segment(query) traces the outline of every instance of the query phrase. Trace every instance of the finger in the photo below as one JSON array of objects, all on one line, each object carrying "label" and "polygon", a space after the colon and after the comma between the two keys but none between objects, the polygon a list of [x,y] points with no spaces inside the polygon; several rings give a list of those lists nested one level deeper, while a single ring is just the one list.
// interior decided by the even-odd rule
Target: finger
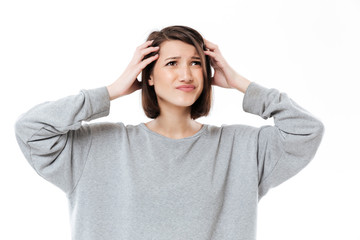
[{"label": "finger", "polygon": [[150,57],[142,61],[140,64],[141,69],[143,69],[149,64],[158,58],[160,56],[157,54],[155,55]]},{"label": "finger", "polygon": [[207,55],[208,55],[213,58],[216,58],[217,53],[216,55],[216,53],[209,50],[204,51],[204,54]]},{"label": "finger", "polygon": [[151,45],[154,40],[149,40],[145,42],[136,48],[141,49],[142,49],[146,48]]},{"label": "finger", "polygon": [[218,68],[219,66],[219,59],[217,53],[209,51],[203,52],[206,53],[204,54],[210,56],[210,65],[214,68]]},{"label": "finger", "polygon": [[152,52],[155,52],[159,50],[159,46],[155,46],[157,47],[148,47],[145,49],[141,49],[143,50],[137,49],[137,50],[134,54],[133,61],[136,63],[134,64],[141,62],[145,56]]},{"label": "finger", "polygon": [[215,44],[205,39],[204,38],[204,42],[207,49],[208,47],[208,49],[213,51],[219,47]]},{"label": "finger", "polygon": [[142,56],[143,57],[147,55],[152,52],[158,51],[159,50],[159,46],[155,46],[157,47],[149,47],[145,49],[142,49],[140,52]]}]

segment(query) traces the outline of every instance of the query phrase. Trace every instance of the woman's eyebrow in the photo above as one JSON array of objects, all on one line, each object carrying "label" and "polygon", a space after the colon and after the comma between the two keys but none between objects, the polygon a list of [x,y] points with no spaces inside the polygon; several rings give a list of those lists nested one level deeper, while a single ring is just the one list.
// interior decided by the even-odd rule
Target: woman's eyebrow
[{"label": "woman's eyebrow", "polygon": [[[169,57],[163,60],[167,61],[165,60],[175,59],[179,59],[182,57],[178,56],[173,56],[175,57]],[[190,58],[195,59],[196,59],[200,60],[201,58],[197,56],[194,56]]]}]

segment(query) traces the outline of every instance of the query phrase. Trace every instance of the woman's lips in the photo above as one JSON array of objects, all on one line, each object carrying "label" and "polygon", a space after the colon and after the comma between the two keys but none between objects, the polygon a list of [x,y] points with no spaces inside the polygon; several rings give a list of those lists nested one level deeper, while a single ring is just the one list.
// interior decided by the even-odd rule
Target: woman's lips
[{"label": "woman's lips", "polygon": [[195,86],[193,85],[180,85],[182,86],[178,86],[177,89],[180,90],[184,91],[189,92],[195,89]]},{"label": "woman's lips", "polygon": [[193,91],[195,89],[192,87],[181,87],[176,89],[181,90],[187,92]]}]

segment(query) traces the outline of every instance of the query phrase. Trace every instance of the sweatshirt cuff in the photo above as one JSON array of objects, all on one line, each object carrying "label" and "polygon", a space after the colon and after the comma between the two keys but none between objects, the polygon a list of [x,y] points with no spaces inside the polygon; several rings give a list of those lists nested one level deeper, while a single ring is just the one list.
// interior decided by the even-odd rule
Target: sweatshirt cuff
[{"label": "sweatshirt cuff", "polygon": [[246,112],[254,114],[261,116],[265,108],[265,100],[267,95],[269,91],[269,89],[262,86],[254,82],[252,82],[248,87],[245,93],[243,101],[243,110]]},{"label": "sweatshirt cuff", "polygon": [[88,121],[92,120],[109,115],[110,109],[110,97],[108,91],[106,87],[99,87],[101,88],[97,88],[88,90],[82,90],[82,91],[85,95],[85,97],[88,97],[92,111],[92,113],[90,117],[85,120]]}]

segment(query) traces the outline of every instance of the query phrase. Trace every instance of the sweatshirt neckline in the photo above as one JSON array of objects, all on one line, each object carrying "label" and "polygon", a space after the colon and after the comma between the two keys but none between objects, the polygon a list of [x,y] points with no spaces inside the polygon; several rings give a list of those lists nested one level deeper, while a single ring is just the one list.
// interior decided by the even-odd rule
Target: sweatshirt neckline
[{"label": "sweatshirt neckline", "polygon": [[158,133],[153,131],[146,126],[144,122],[142,122],[141,121],[140,126],[148,132],[163,139],[170,141],[178,142],[179,141],[186,141],[186,140],[195,138],[203,134],[207,128],[207,124],[203,124],[200,130],[193,135],[191,136],[179,139],[175,139],[167,137]]}]

